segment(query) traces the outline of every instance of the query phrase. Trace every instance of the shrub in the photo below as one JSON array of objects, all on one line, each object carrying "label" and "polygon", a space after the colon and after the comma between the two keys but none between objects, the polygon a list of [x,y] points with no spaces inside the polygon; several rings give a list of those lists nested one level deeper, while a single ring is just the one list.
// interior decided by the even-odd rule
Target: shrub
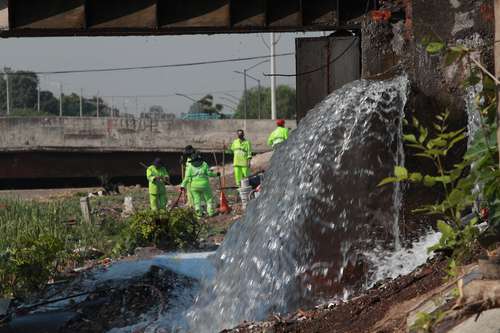
[{"label": "shrub", "polygon": [[72,236],[64,222],[63,214],[64,208],[61,204],[43,204],[8,200],[0,202],[0,219],[0,261],[0,296],[24,297],[30,293],[39,290],[52,278],[56,275],[60,266],[66,264],[72,254],[71,240]]},{"label": "shrub", "polygon": [[148,210],[139,211],[128,220],[128,227],[124,228],[113,252],[117,254],[131,253],[136,247],[153,245],[165,250],[184,249],[198,245],[198,240],[202,227],[192,210],[186,209],[178,208],[168,212],[163,211],[155,212]]}]

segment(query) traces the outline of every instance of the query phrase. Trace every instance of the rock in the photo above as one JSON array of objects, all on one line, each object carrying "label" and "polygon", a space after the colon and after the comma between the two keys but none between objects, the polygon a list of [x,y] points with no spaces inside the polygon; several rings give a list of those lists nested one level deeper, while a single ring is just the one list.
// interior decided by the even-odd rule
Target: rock
[{"label": "rock", "polygon": [[460,297],[457,301],[457,307],[463,306],[467,306],[469,304],[480,302],[494,306],[500,306],[500,280],[474,280],[463,287],[463,280],[459,280],[459,285]]},{"label": "rock", "polygon": [[96,259],[104,255],[105,254],[101,251],[95,248],[91,247],[80,247],[82,248],[77,248],[73,250],[73,253],[78,255],[82,258],[86,260],[92,259]]},{"label": "rock", "polygon": [[483,312],[476,321],[474,316],[468,319],[448,332],[452,333],[468,333],[472,332],[489,333],[498,333],[500,329],[500,309],[494,309]]},{"label": "rock", "polygon": [[134,214],[135,210],[133,203],[133,198],[131,197],[125,197],[124,200],[123,210],[122,215],[121,213],[122,218],[126,218]]},{"label": "rock", "polygon": [[10,306],[11,300],[9,299],[2,299],[4,298],[0,299],[0,316],[5,316],[8,312]]},{"label": "rock", "polygon": [[500,279],[500,264],[499,264],[495,262],[490,259],[480,259],[478,260],[479,268],[485,279]]}]

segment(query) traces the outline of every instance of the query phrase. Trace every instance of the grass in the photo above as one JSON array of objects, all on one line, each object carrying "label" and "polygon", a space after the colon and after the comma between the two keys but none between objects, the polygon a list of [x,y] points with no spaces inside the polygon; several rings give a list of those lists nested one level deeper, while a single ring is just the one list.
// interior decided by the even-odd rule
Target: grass
[{"label": "grass", "polygon": [[[80,209],[80,194],[62,199],[45,202],[27,201],[16,199],[0,199],[0,297],[9,297],[24,298],[32,293],[43,289],[49,280],[56,277],[65,269],[76,264],[81,264],[85,258],[85,251],[74,252],[78,249],[86,249],[95,248],[102,252],[104,257],[118,256],[134,249],[127,246],[119,246],[125,242],[143,246],[145,241],[152,241],[140,235],[142,216],[146,216],[151,223],[155,218],[149,214],[144,215],[148,202],[147,193],[143,190],[134,190],[117,196],[95,197],[91,199],[91,208],[96,224],[87,224],[82,221]],[[121,208],[125,196],[132,196],[134,204],[139,211],[136,215],[125,219],[121,217]],[[191,215],[180,211],[171,218],[188,220]],[[183,234],[175,239],[176,244],[182,244]],[[179,233],[186,232],[181,227]]]},{"label": "grass", "polygon": [[76,217],[78,206],[72,205],[66,205],[60,202],[52,203],[39,203],[8,199],[0,201],[0,263],[0,296],[24,297],[32,291],[41,289],[51,277],[55,276],[60,269],[74,259],[73,250],[91,240],[92,230],[86,230],[91,227],[77,222],[76,227],[68,225],[67,212]]}]

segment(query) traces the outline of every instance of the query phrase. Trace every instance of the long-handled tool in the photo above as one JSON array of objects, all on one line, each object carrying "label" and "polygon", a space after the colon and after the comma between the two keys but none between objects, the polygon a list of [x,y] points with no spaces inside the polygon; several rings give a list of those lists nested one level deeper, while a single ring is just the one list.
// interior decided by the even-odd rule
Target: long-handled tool
[{"label": "long-handled tool", "polygon": [[180,192],[176,200],[171,206],[168,211],[168,213],[172,212],[172,210],[178,207],[180,201],[182,196],[183,196],[184,192],[185,191],[180,191]]},{"label": "long-handled tool", "polygon": [[[219,176],[219,183],[220,195],[219,212],[222,214],[229,214],[232,210],[229,204],[224,192],[225,172],[225,144],[223,144],[223,149],[222,170],[222,179],[220,175]],[[215,153],[214,156],[216,158]]]}]

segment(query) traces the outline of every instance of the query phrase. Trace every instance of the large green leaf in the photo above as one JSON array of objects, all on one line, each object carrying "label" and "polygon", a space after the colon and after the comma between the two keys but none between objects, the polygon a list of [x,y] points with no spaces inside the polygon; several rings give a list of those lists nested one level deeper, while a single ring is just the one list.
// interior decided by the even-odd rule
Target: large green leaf
[{"label": "large green leaf", "polygon": [[394,169],[394,175],[400,180],[404,180],[408,179],[408,172],[406,168],[400,166],[396,166]]},{"label": "large green leaf", "polygon": [[421,182],[423,179],[423,177],[421,173],[411,173],[409,177],[410,181],[415,182]]},{"label": "large green leaf", "polygon": [[404,141],[413,143],[417,143],[417,139],[416,139],[415,135],[411,134],[407,135],[404,135],[403,137]]},{"label": "large green leaf", "polygon": [[442,234],[442,237],[445,239],[454,239],[456,236],[455,230],[452,227],[442,220],[440,220],[437,222],[437,226],[439,230]]},{"label": "large green leaf", "polygon": [[436,183],[436,181],[434,177],[427,175],[425,175],[423,180],[424,186],[431,187],[435,185]]},{"label": "large green leaf", "polygon": [[394,183],[399,181],[398,178],[394,177],[388,177],[384,179],[376,186],[380,186],[379,187],[387,184]]},{"label": "large green leaf", "polygon": [[444,49],[445,45],[444,43],[440,42],[432,42],[427,45],[426,50],[429,54],[435,54],[439,53]]}]

